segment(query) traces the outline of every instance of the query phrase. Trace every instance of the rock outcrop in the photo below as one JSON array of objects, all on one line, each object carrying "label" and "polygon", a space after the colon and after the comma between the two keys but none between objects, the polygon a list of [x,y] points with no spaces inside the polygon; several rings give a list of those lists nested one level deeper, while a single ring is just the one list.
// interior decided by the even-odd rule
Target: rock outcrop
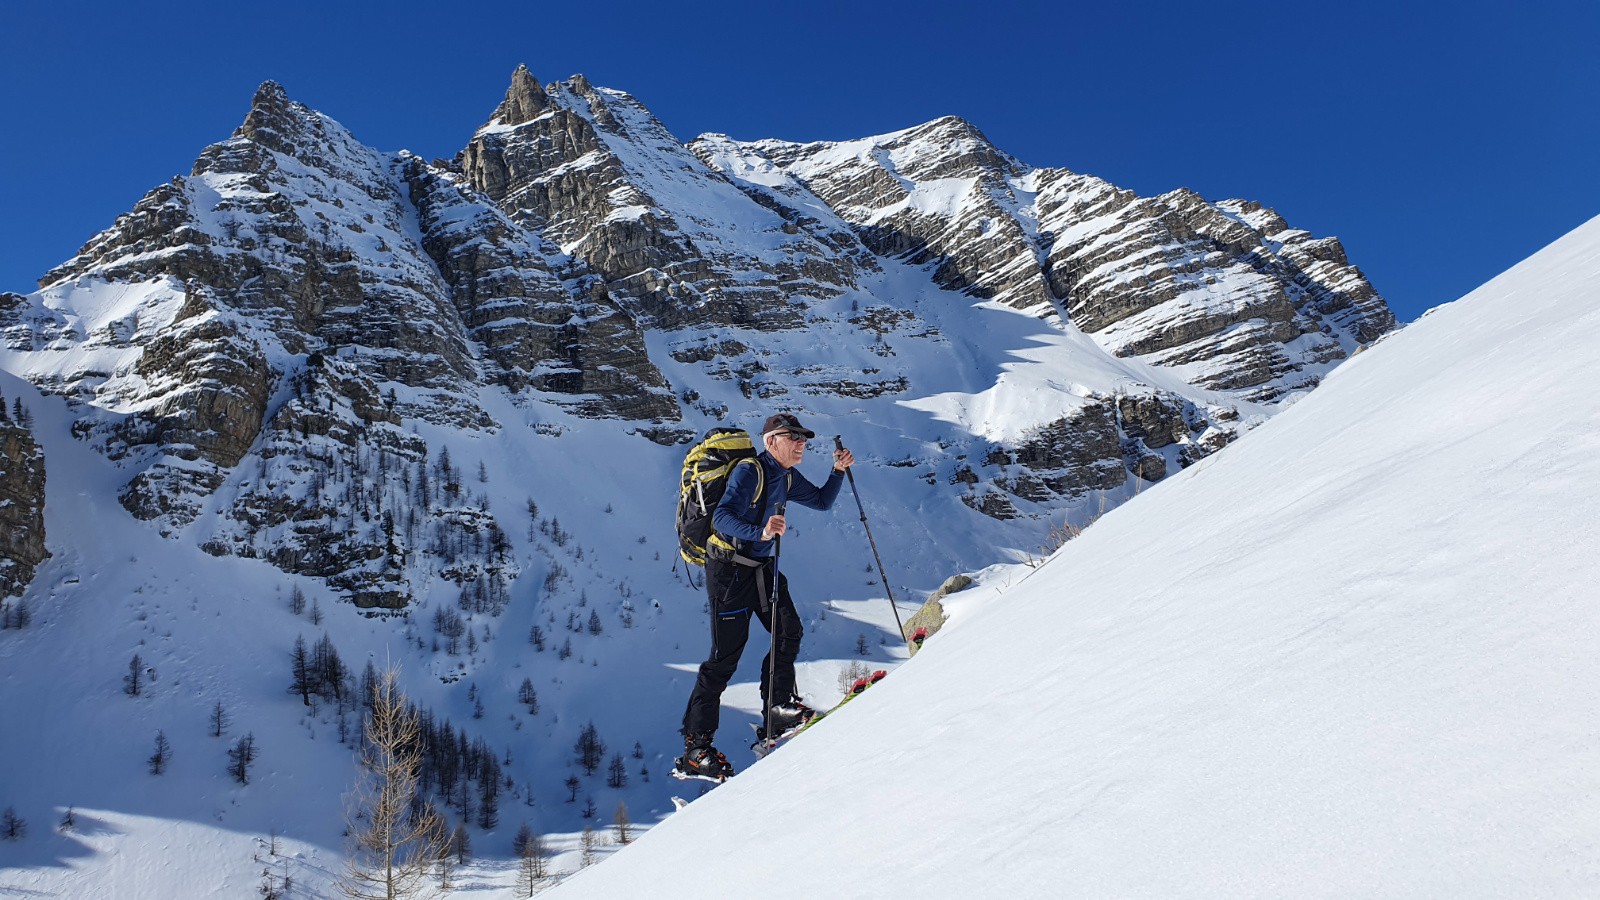
[{"label": "rock outcrop", "polygon": [[46,472],[44,456],[27,423],[29,412],[19,404],[6,408],[4,398],[0,396],[0,598],[20,595],[33,578],[38,566],[51,556],[46,547],[44,512],[46,500]]},{"label": "rock outcrop", "polygon": [[1325,368],[1395,326],[1391,313],[1334,241],[1315,241],[1256,204],[1236,200],[1212,204],[1185,189],[1146,199],[1095,178],[1059,169],[1032,169],[1000,151],[967,121],[949,117],[885,136],[844,143],[751,142],[730,153],[722,136],[706,136],[693,146],[735,180],[762,170],[751,157],[785,173],[844,220],[873,252],[928,268],[939,285],[1043,316],[1061,316],[1098,340],[1109,352],[1177,370],[1189,382],[1258,403],[1315,386]]}]

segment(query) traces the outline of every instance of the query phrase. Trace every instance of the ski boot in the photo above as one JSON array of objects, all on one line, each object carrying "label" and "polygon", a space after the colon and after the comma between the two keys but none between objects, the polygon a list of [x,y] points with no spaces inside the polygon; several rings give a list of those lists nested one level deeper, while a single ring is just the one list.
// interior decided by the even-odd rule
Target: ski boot
[{"label": "ski boot", "polygon": [[685,753],[675,760],[671,775],[682,780],[696,779],[720,783],[733,775],[734,771],[724,755],[713,746],[711,733],[685,734]]},{"label": "ski boot", "polygon": [[772,707],[768,715],[763,718],[762,724],[757,726],[757,742],[766,742],[769,724],[774,737],[770,743],[776,743],[800,731],[814,718],[818,715],[817,711],[802,703],[796,698],[789,702]]}]

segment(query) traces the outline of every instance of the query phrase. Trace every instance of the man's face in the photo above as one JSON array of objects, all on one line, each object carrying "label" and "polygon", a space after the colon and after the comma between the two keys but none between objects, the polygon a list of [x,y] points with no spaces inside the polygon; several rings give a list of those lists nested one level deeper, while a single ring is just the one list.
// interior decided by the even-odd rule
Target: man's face
[{"label": "man's face", "polygon": [[786,468],[792,468],[800,463],[806,447],[806,440],[803,435],[789,431],[779,431],[767,437],[765,441],[769,453],[779,464]]}]

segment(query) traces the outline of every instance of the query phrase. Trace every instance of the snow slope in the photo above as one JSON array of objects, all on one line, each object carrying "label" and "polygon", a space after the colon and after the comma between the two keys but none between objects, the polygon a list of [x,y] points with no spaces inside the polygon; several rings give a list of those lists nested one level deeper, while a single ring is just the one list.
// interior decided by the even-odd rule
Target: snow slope
[{"label": "snow slope", "polygon": [[1593,600],[1600,567],[1600,267],[1600,219],[1594,220],[1457,303],[1441,308],[1342,367],[1321,388],[1226,453],[1202,462],[1109,515],[1040,568],[965,608],[913,661],[833,719],[666,820],[646,837],[562,885],[559,897],[854,896],[1594,896],[1600,893],[1600,615]]}]

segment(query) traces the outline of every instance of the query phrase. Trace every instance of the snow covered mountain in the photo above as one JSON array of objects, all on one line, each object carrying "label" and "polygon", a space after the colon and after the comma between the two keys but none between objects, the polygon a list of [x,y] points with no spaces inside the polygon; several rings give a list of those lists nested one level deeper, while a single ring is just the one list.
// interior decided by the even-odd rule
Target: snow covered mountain
[{"label": "snow covered mountain", "polygon": [[[11,596],[0,644],[6,707],[23,724],[0,741],[0,772],[39,774],[1,784],[0,800],[33,823],[32,844],[0,844],[0,862],[47,886],[67,870],[112,890],[130,865],[148,877],[175,830],[196,847],[181,877],[255,886],[254,840],[279,833],[302,881],[326,886],[338,852],[355,711],[337,678],[324,698],[288,695],[292,645],[327,640],[353,671],[395,663],[411,696],[469,746],[492,747],[506,785],[498,816],[485,815],[488,786],[440,798],[477,836],[492,880],[517,821],[567,835],[626,800],[641,822],[672,809],[663,774],[704,637],[703,598],[675,565],[670,511],[685,441],[715,424],[750,426],[780,408],[855,448],[863,500],[896,590],[908,609],[949,575],[1042,554],[1052,529],[1077,528],[1218,450],[1296,401],[1346,358],[1393,328],[1393,316],[1332,239],[1315,240],[1250,201],[1206,202],[1184,191],[1144,200],[1085,175],[1024,166],[955,118],[848,144],[741,143],[710,134],[684,146],[634,97],[575,78],[546,86],[519,68],[503,101],[453,161],[377,151],[269,81],[232,137],[203,151],[190,173],[154,190],[27,294],[0,294],[0,392],[20,411],[0,422],[0,592]],[[809,611],[802,689],[825,703],[851,664],[891,665],[903,655],[885,592],[850,513],[800,520],[785,553]],[[572,743],[591,722],[618,753],[624,785],[573,766]],[[262,766],[249,786],[224,774],[224,749],[247,733],[259,741]],[[172,767],[153,777],[144,765],[157,729],[173,743]],[[49,834],[68,807],[96,825]],[[192,895],[157,877],[146,896]],[[748,683],[728,701],[754,706]],[[206,725],[220,703],[232,724]]]},{"label": "snow covered mountain", "polygon": [[1582,897],[1600,892],[1599,612],[1600,540],[1593,511],[1600,498],[1600,219],[1593,220],[1462,300],[1438,309],[1334,374],[1317,392],[1236,446],[1117,510],[1023,578],[998,572],[954,602],[951,623],[899,672],[784,749],[677,814],[610,861],[565,883],[556,897],[850,896],[893,897],[1350,897],[1355,896]]}]

